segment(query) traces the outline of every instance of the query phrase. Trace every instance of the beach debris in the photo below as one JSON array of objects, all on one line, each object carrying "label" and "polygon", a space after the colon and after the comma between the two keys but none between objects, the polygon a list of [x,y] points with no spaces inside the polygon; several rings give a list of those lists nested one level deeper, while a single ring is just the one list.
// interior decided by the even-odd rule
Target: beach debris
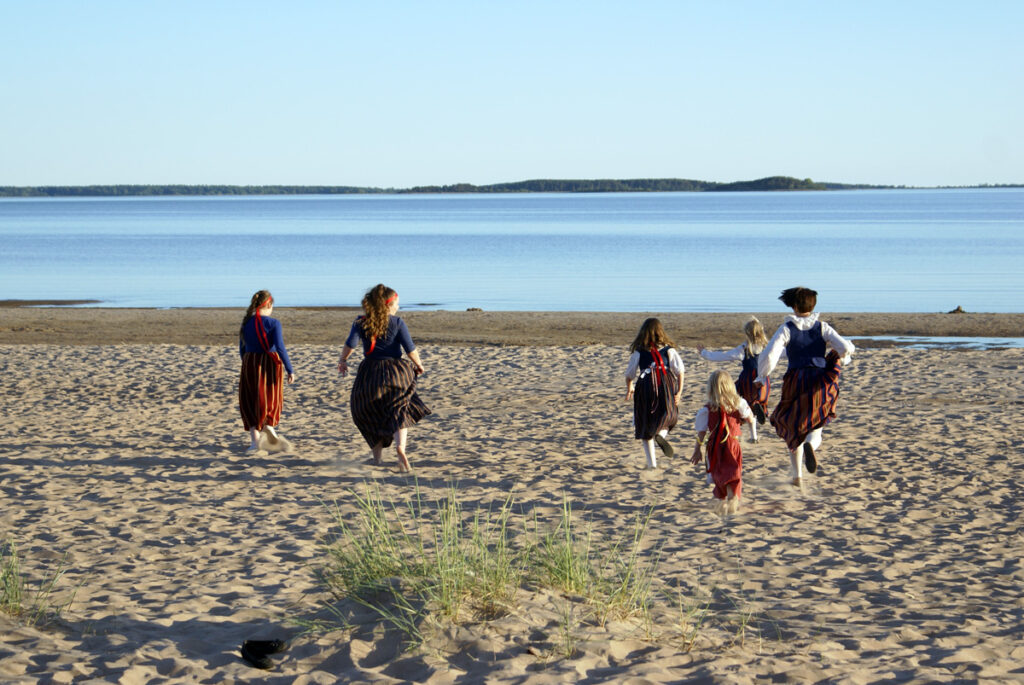
[{"label": "beach debris", "polygon": [[948,313],[953,314],[963,314],[968,313],[962,308],[963,307],[958,305],[955,309],[949,311]]},{"label": "beach debris", "polygon": [[476,307],[471,307],[466,309],[467,312],[483,312],[482,308]]},{"label": "beach debris", "polygon": [[274,666],[274,662],[269,657],[270,654],[275,654],[284,651],[287,647],[287,643],[281,640],[245,640],[242,645],[240,651],[242,659],[254,667],[264,670],[269,670]]}]

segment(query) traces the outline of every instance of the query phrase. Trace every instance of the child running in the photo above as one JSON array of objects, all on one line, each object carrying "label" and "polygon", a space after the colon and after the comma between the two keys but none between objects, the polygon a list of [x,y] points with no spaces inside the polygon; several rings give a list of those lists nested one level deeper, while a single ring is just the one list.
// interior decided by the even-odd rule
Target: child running
[{"label": "child running", "polygon": [[751,317],[744,326],[745,342],[728,351],[710,351],[700,344],[696,346],[702,357],[710,361],[741,361],[742,369],[735,385],[738,393],[749,405],[757,421],[750,424],[751,442],[758,442],[757,425],[765,423],[767,415],[767,404],[770,393],[770,382],[767,378],[761,386],[755,383],[758,373],[758,356],[768,343],[762,324],[756,317]]},{"label": "child running", "polygon": [[285,371],[288,384],[294,382],[294,373],[285,345],[280,321],[271,317],[274,301],[270,291],[260,290],[253,295],[239,331],[239,351],[242,363],[239,381],[239,406],[244,428],[250,435],[250,446],[247,451],[253,453],[259,451],[261,438],[274,445],[287,443],[274,429],[279,424],[283,403],[283,383]]},{"label": "child running", "polygon": [[667,440],[667,434],[676,425],[678,418],[678,408],[684,375],[684,365],[672,341],[665,332],[659,319],[649,317],[643,323],[636,337],[630,346],[631,353],[626,374],[627,400],[632,399],[634,404],[633,419],[636,439],[641,440],[647,468],[652,469],[658,467],[654,448],[655,441],[666,457],[672,457],[675,452]]},{"label": "child running", "polygon": [[[801,485],[803,465],[812,475],[817,469],[816,451],[822,443],[822,430],[836,415],[841,369],[855,350],[854,345],[842,337],[813,311],[816,305],[816,291],[803,287],[794,287],[783,291],[778,299],[794,311],[778,329],[758,359],[758,383],[765,384],[785,351],[788,361],[788,367],[783,379],[781,398],[770,418],[771,424],[790,449],[791,475],[793,485]],[[826,356],[826,346],[833,348]]]},{"label": "child running", "polygon": [[695,419],[695,429],[697,433],[697,441],[691,460],[692,464],[699,464],[702,458],[702,446],[706,444],[706,470],[715,484],[713,496],[724,503],[724,513],[735,513],[739,507],[742,490],[742,456],[740,442],[741,422],[754,424],[754,416],[747,402],[738,395],[730,375],[725,370],[716,370],[709,376],[706,391],[706,404],[698,412]]}]

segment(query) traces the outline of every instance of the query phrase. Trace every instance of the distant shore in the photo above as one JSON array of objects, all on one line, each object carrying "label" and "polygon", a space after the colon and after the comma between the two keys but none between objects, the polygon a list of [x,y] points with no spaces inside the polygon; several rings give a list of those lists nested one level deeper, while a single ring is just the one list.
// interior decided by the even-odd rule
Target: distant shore
[{"label": "distant shore", "polygon": [[[678,346],[731,347],[741,342],[743,324],[752,313],[761,320],[769,334],[783,321],[786,312],[738,313],[448,311],[403,310],[400,314],[408,323],[416,343],[434,345],[533,346],[628,345],[644,317],[659,316]],[[93,307],[47,307],[68,302],[39,300],[26,307],[26,301],[0,301],[0,344],[106,345],[121,344],[234,345],[243,312],[241,308],[132,309]],[[1020,337],[1024,327],[1024,313],[821,313],[843,336]],[[277,307],[274,314],[285,324],[286,344],[341,345],[358,309],[353,307]],[[893,347],[893,343],[887,341],[862,341],[861,347]]]}]

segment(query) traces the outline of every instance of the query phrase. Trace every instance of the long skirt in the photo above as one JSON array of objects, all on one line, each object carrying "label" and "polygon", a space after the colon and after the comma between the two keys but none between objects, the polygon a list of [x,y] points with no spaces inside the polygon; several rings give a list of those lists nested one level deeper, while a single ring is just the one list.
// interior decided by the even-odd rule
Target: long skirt
[{"label": "long skirt", "polygon": [[416,394],[416,369],[409,360],[397,358],[381,359],[365,359],[360,363],[351,392],[350,407],[353,420],[366,442],[372,447],[378,444],[388,448],[392,443],[394,434],[400,429],[412,426],[431,412]]},{"label": "long skirt", "polygon": [[783,380],[782,396],[770,418],[772,425],[791,451],[803,443],[810,432],[827,425],[835,416],[840,387],[841,361],[833,350],[826,357],[826,368],[810,367],[787,370]]},{"label": "long skirt", "polygon": [[636,439],[651,440],[662,430],[673,430],[678,420],[678,408],[675,403],[674,398],[678,385],[678,380],[673,373],[660,374],[656,382],[654,373],[648,373],[636,381],[634,392],[634,426]]},{"label": "long skirt", "polygon": [[239,407],[244,427],[247,431],[252,429],[261,430],[267,425],[276,427],[279,423],[283,404],[283,367],[277,352],[268,353],[247,353],[243,354],[239,385]]},{"label": "long skirt", "polygon": [[735,384],[736,389],[739,396],[746,400],[751,409],[758,404],[767,414],[767,405],[770,394],[771,386],[769,378],[760,388],[755,383],[757,373],[756,369],[745,369],[741,373]]}]

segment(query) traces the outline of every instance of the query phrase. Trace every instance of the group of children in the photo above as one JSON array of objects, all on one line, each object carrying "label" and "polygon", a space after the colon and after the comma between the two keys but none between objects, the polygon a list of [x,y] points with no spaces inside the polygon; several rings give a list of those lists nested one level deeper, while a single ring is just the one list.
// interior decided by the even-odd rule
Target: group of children
[{"label": "group of children", "polygon": [[[704,463],[708,481],[714,484],[714,495],[728,514],[738,510],[742,491],[742,452],[740,444],[743,423],[749,426],[753,443],[758,441],[757,426],[769,421],[790,450],[790,482],[800,486],[804,469],[813,474],[817,469],[816,450],[820,447],[822,430],[835,416],[842,365],[848,362],[855,347],[815,314],[817,292],[801,286],[784,290],[779,299],[793,311],[769,341],[759,321],[753,317],[744,327],[745,341],[731,350],[716,353],[697,346],[702,357],[711,361],[742,361],[742,370],[735,383],[726,370],[713,371],[707,381],[704,404],[693,421],[698,439],[691,457],[692,464]],[[633,400],[635,438],[640,440],[648,468],[657,468],[656,443],[668,458],[675,452],[667,440],[668,432],[676,425],[685,365],[657,317],[645,320],[630,348],[631,354],[626,372],[627,398]],[[781,397],[769,419],[767,412],[771,375],[784,353],[788,359]]]}]

